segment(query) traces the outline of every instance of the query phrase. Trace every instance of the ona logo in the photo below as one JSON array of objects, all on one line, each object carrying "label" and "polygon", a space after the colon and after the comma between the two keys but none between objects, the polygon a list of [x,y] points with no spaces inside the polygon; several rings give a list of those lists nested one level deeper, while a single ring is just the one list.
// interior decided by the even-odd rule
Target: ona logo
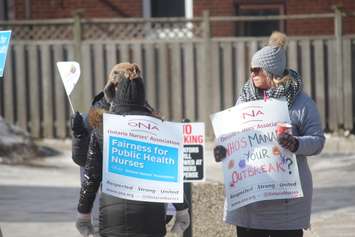
[{"label": "ona logo", "polygon": [[242,113],[242,119],[245,119],[251,117],[253,118],[261,115],[265,115],[264,114],[260,109],[252,109],[248,111]]},{"label": "ona logo", "polygon": [[155,124],[150,122],[151,121],[141,120],[130,120],[128,123],[129,126],[136,128],[152,131],[159,131],[159,127]]}]

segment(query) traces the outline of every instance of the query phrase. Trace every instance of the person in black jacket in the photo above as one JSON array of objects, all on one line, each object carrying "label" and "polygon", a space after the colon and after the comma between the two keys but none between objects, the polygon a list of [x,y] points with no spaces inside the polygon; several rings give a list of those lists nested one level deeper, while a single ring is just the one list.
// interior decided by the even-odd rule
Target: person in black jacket
[{"label": "person in black jacket", "polygon": [[[101,119],[101,116],[95,116],[96,113],[102,114],[104,112],[108,112],[110,105],[105,98],[103,90],[97,94],[92,102],[88,113],[81,113],[77,112],[72,116],[71,125],[73,135],[72,138],[72,158],[75,163],[80,166],[80,179],[82,183],[84,169],[87,158],[88,149],[89,145],[90,134],[92,130],[92,125],[96,121],[89,121],[89,118],[96,118]],[[99,197],[100,192],[98,192],[93,207],[92,223],[94,227],[94,233],[98,233],[99,219],[98,215]],[[112,85],[117,85],[117,78],[116,78],[119,73],[120,68],[120,64],[116,64],[112,69],[109,74],[108,81],[116,82]],[[187,201],[183,204],[174,204],[174,207],[178,210],[182,210],[188,208]],[[146,101],[144,107],[156,115],[160,116]],[[167,222],[173,217],[171,216],[167,216]]]},{"label": "person in black jacket", "polygon": [[87,153],[89,144],[90,134],[92,128],[89,124],[88,118],[89,114],[98,109],[102,109],[108,112],[110,104],[105,100],[103,91],[95,96],[92,102],[88,113],[83,113],[75,112],[72,117],[71,122],[71,127],[73,136],[72,137],[72,159],[75,163],[81,167],[84,167],[87,159]]},{"label": "person in black jacket", "polygon": [[[72,158],[74,162],[80,166],[80,183],[82,183],[84,179],[84,168],[86,163],[88,150],[89,146],[90,134],[93,129],[91,125],[94,122],[89,120],[90,115],[96,111],[102,110],[104,112],[109,110],[110,104],[105,100],[103,91],[94,97],[94,99],[88,112],[89,113],[82,113],[76,112],[72,117],[72,134],[73,132],[72,141]],[[99,203],[100,191],[98,191],[96,198],[93,204],[92,214],[91,219],[92,227],[92,231],[95,236],[99,237]]]},{"label": "person in black jacket", "polygon": [[[102,237],[127,236],[157,237],[166,235],[165,222],[165,205],[161,203],[144,202],[127,200],[111,196],[101,192],[100,205],[100,234]],[[102,115],[105,109],[96,108],[90,110],[88,117],[89,124],[92,128],[90,135],[89,150],[85,164],[84,177],[80,193],[80,198],[78,206],[78,217],[76,225],[79,231],[82,235],[87,236],[93,232],[90,215],[93,204],[102,179]],[[138,66],[134,64],[124,63],[118,65],[117,72],[107,84],[104,90],[105,99],[110,105],[109,112],[116,114],[154,116],[152,110],[146,107],[144,86]],[[189,226],[189,216],[186,204],[175,205],[177,210],[176,221],[171,231],[182,232]]]}]

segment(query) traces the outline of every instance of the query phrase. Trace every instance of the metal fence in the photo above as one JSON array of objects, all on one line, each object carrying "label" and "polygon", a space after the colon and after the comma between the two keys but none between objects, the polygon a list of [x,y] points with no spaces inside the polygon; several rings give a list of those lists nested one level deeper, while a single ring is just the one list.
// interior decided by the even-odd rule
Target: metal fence
[{"label": "metal fence", "polygon": [[[251,55],[265,44],[266,38],[245,38],[241,37],[213,38],[210,33],[212,21],[226,21],[261,20],[257,17],[252,19],[237,17],[233,18],[209,17],[207,12],[203,17],[191,19],[125,19],[105,20],[101,19],[83,20],[78,16],[73,19],[45,21],[0,22],[0,29],[12,29],[14,34],[7,61],[5,77],[0,82],[0,114],[8,121],[28,130],[34,137],[63,138],[70,136],[69,120],[70,109],[55,62],[75,60],[80,62],[82,72],[80,80],[72,95],[74,107],[80,111],[87,111],[93,96],[103,88],[109,70],[116,63],[126,61],[135,62],[142,66],[146,86],[148,102],[168,119],[179,121],[186,116],[192,121],[204,121],[209,124],[209,114],[229,107],[234,104],[242,85],[248,78],[248,71]],[[353,130],[354,123],[353,84],[355,77],[354,69],[355,55],[355,35],[341,35],[341,14],[336,12],[334,14],[312,15],[313,18],[322,17],[333,17],[336,28],[334,36],[300,37],[290,37],[287,48],[288,66],[300,72],[305,82],[305,91],[314,98],[318,106],[324,127],[330,131]],[[281,19],[290,18],[297,16],[277,16]],[[209,136],[212,129],[208,129]]]}]

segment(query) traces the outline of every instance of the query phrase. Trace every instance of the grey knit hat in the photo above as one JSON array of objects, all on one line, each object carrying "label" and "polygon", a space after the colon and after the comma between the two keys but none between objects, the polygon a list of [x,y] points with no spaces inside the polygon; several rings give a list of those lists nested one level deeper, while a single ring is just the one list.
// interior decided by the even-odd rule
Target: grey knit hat
[{"label": "grey knit hat", "polygon": [[252,58],[251,63],[251,67],[259,67],[270,73],[271,73],[277,76],[282,76],[286,68],[286,53],[284,49],[286,42],[286,35],[280,32],[274,32],[270,37],[268,45],[264,47],[255,53]]}]

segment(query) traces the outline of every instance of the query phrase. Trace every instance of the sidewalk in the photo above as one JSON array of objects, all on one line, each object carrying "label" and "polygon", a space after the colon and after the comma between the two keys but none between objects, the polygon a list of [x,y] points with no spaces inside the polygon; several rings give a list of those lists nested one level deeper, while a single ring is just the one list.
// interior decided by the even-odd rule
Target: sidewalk
[{"label": "sidewalk", "polygon": [[[79,169],[71,160],[70,142],[54,141],[49,141],[49,145],[61,151],[61,155],[45,159],[30,166],[12,166],[0,165],[0,226],[4,237],[64,237],[80,237],[74,226],[76,211],[76,200],[78,200],[79,186]],[[312,213],[312,229],[306,232],[305,237],[346,237],[355,236],[355,186],[355,154],[348,153],[355,144],[355,139],[346,140],[329,138],[323,155],[309,158],[314,181],[314,201]],[[214,163],[212,155],[213,143],[208,143],[206,147],[206,171],[207,177],[206,182],[213,183],[222,183],[223,179],[222,171],[220,164]],[[203,237],[209,237],[208,233],[204,233]]]}]

